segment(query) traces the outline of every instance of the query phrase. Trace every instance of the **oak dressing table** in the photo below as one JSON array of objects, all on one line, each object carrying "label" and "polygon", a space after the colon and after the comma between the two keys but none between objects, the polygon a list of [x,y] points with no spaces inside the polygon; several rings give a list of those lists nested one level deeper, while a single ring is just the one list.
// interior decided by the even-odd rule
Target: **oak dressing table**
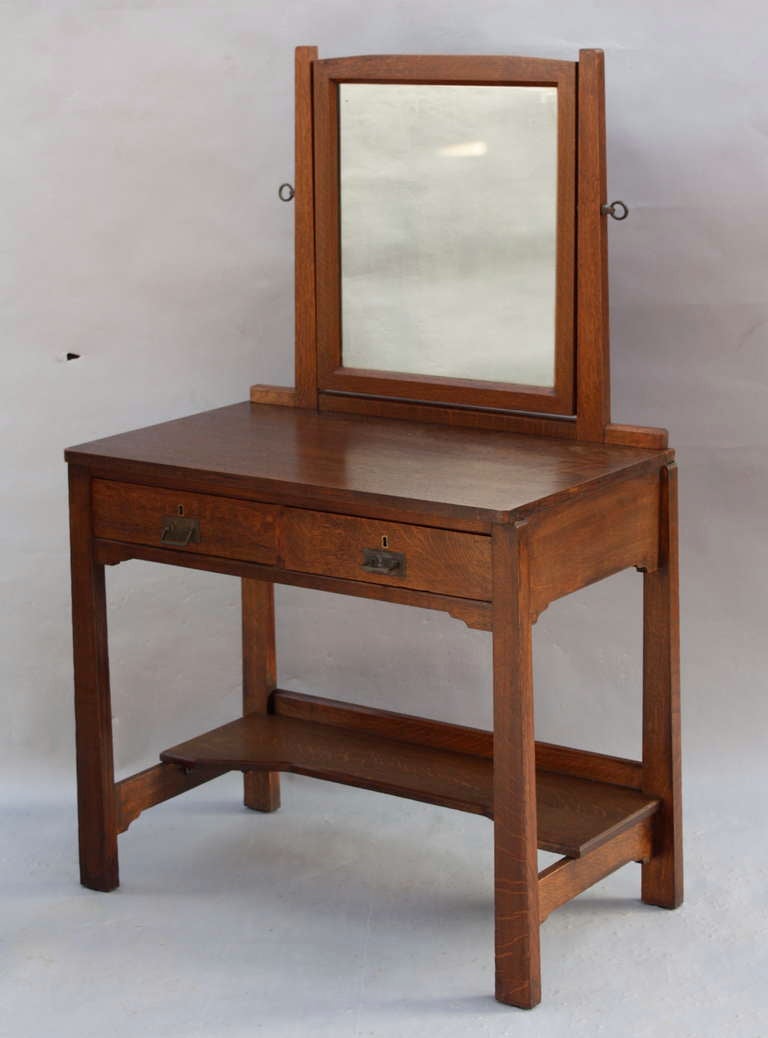
[{"label": "oak dressing table", "polygon": [[[231,770],[244,772],[246,807],[265,812],[279,807],[279,771],[289,771],[485,815],[492,820],[495,851],[496,998],[530,1008],[540,1000],[539,926],[549,913],[623,864],[642,862],[642,901],[672,909],[682,901],[680,797],[676,469],[664,430],[611,424],[609,398],[603,52],[585,49],[577,62],[505,57],[390,56],[319,60],[315,47],[296,50],[296,388],[253,386],[250,401],[68,449],[81,883],[102,892],[118,886],[117,838],[143,810]],[[162,753],[158,764],[119,782],[114,781],[104,568],[133,558],[239,576],[242,585],[243,716]],[[272,588],[276,582],[437,610],[493,635],[493,732],[489,732],[277,689]],[[534,741],[531,627],[550,602],[631,566],[644,580],[643,745],[640,762]],[[537,847],[562,856],[538,874]]]}]

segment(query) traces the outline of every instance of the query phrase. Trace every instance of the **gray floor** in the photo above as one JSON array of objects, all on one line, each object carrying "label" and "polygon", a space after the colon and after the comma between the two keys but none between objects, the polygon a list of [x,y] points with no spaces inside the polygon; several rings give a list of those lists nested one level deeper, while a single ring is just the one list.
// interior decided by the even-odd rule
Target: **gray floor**
[{"label": "gray floor", "polygon": [[109,896],[84,890],[76,883],[72,791],[67,783],[28,790],[9,788],[3,831],[11,836],[0,852],[0,1035],[17,1038],[45,1036],[232,1038],[258,1034],[281,1038],[538,1035],[763,1038],[768,1032],[768,841],[760,782],[729,784],[723,776],[688,778],[687,803],[688,898],[683,909],[672,913],[639,904],[639,867],[630,865],[555,913],[542,928],[544,1003],[531,1013],[503,1007],[492,1001],[492,910],[490,894],[490,826],[484,819],[292,776],[284,778],[283,809],[270,817],[246,812],[239,804],[240,777],[231,774],[143,815],[121,839],[122,888]]}]

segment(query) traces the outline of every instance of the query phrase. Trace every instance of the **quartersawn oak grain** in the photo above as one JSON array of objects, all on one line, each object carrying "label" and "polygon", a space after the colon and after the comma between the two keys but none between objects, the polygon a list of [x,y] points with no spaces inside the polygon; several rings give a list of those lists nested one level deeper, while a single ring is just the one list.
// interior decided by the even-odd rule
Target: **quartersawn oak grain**
[{"label": "quartersawn oak grain", "polygon": [[643,790],[662,801],[655,828],[655,855],[643,866],[642,897],[644,902],[671,909],[680,906],[683,898],[681,731],[679,617],[679,573],[677,467],[673,464],[662,469],[659,516],[661,565],[654,571],[644,575],[643,726]]},{"label": "quartersawn oak grain", "polygon": [[579,56],[578,91],[579,128],[578,133],[577,195],[576,337],[577,361],[577,434],[579,439],[596,441],[605,438],[605,430],[611,421],[609,344],[607,216],[601,213],[601,205],[608,201],[607,196],[604,54],[600,49],[584,49]]},{"label": "quartersawn oak grain", "polygon": [[297,392],[295,388],[291,387],[283,387],[259,384],[255,384],[250,387],[250,401],[254,403],[292,407],[297,406]]},{"label": "quartersawn oak grain", "polygon": [[[164,490],[105,480],[95,479],[93,483],[93,530],[96,538],[157,546],[170,550],[266,563],[276,563],[276,508],[247,501],[233,501],[214,496]],[[199,519],[200,541],[183,547],[161,541],[164,517],[177,515]]]},{"label": "quartersawn oak grain", "polygon": [[593,850],[591,854],[578,858],[564,858],[554,863],[539,874],[539,889],[540,921],[545,920],[552,911],[622,866],[631,862],[646,862],[652,857],[652,817],[646,817],[639,820]]},{"label": "quartersawn oak grain", "polygon": [[543,506],[574,498],[622,475],[658,471],[673,452],[567,441],[380,418],[338,415],[285,407],[241,403],[69,448],[66,460],[88,467],[93,474],[129,482],[190,489],[231,496],[487,533],[494,521],[508,522],[529,515]]},{"label": "quartersawn oak grain", "polygon": [[[486,600],[491,598],[491,549],[489,537],[412,525],[295,509],[284,509],[279,524],[279,551],[283,567],[292,570],[305,571],[374,583],[420,589],[457,597]],[[405,575],[386,576],[362,570],[364,549],[380,549],[385,543],[390,551],[405,555]]]},{"label": "quartersawn oak grain", "polygon": [[[388,737],[491,759],[493,755],[493,732],[347,702],[338,701],[305,693],[276,689],[270,697],[270,712],[298,719],[308,720]],[[537,769],[589,779],[633,789],[642,789],[642,764],[634,760],[538,741],[535,745]]]},{"label": "quartersawn oak grain", "polygon": [[[269,698],[276,685],[276,657],[274,587],[272,583],[242,577],[241,582],[243,684],[243,714],[267,714]],[[244,805],[253,810],[268,812],[276,811],[280,805],[280,789],[279,776],[275,771],[244,774]]]},{"label": "quartersawn oak grain", "polygon": [[493,527],[493,734],[495,935],[495,992],[497,1001],[530,1009],[541,1000],[538,884],[537,875],[537,821],[541,787],[536,772],[534,726],[532,620],[530,599],[529,528],[525,521],[511,526]]},{"label": "quartersawn oak grain", "polygon": [[159,763],[132,775],[114,784],[117,826],[117,831],[121,834],[145,810],[226,773],[230,769],[199,769],[189,773],[179,766]]},{"label": "quartersawn oak grain", "polygon": [[339,577],[298,572],[260,564],[211,556],[196,555],[185,550],[176,550],[97,539],[94,543],[95,556],[100,563],[110,566],[134,559],[195,569],[268,582],[372,599],[380,601],[443,611],[472,628],[491,630],[490,603],[427,592],[398,586],[343,579]]},{"label": "quartersawn oak grain", "polygon": [[114,783],[112,722],[104,565],[96,560],[91,528],[92,517],[91,480],[87,471],[73,464],[69,470],[69,494],[72,624],[75,695],[75,732],[77,759],[79,857],[81,884],[92,889],[108,892],[118,886],[117,816]]},{"label": "quartersawn oak grain", "polygon": [[313,85],[313,69],[318,56],[318,48],[313,46],[298,46],[295,51],[295,164],[294,230],[295,354],[296,406],[315,408],[317,400],[316,303],[315,217],[313,140],[314,136]]},{"label": "quartersawn oak grain", "polygon": [[[161,752],[161,760],[188,768],[287,771],[376,790],[492,817],[494,813],[493,764],[488,758],[412,743],[371,733],[281,716],[251,714]],[[657,800],[637,791],[541,770],[537,775],[538,847],[575,858],[586,854],[656,811]]]},{"label": "quartersawn oak grain", "polygon": [[659,475],[650,474],[630,477],[566,504],[560,504],[542,513],[530,524],[531,613],[536,617],[552,601],[629,567],[652,571],[657,568],[659,549]]}]

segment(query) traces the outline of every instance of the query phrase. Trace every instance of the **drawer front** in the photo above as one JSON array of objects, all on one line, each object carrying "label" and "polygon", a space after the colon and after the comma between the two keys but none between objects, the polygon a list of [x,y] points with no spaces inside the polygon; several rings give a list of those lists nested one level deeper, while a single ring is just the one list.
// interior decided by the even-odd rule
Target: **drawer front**
[{"label": "drawer front", "polygon": [[[282,564],[286,569],[429,591],[454,596],[484,600],[491,599],[491,555],[490,538],[486,536],[288,508],[283,513],[280,529],[280,553]],[[390,565],[395,567],[390,574],[384,569]]]},{"label": "drawer front", "polygon": [[167,548],[194,553],[272,564],[276,562],[276,509],[256,503],[212,496],[153,488],[96,479],[93,484],[94,535],[100,538]]}]

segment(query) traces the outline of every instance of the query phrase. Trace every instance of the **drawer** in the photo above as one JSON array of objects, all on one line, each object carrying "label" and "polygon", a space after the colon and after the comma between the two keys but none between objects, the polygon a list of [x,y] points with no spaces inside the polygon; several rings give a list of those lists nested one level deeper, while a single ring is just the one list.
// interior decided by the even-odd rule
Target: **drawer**
[{"label": "drawer", "polygon": [[94,535],[100,538],[147,545],[222,557],[272,564],[276,561],[276,509],[269,506],[240,500],[126,484],[98,479],[93,482]]},{"label": "drawer", "polygon": [[[483,600],[491,599],[491,555],[490,538],[486,536],[289,508],[283,512],[280,526],[279,545],[282,565],[287,569],[435,592],[448,595]],[[397,569],[391,573],[376,570],[378,561],[384,565],[397,564]]]}]

